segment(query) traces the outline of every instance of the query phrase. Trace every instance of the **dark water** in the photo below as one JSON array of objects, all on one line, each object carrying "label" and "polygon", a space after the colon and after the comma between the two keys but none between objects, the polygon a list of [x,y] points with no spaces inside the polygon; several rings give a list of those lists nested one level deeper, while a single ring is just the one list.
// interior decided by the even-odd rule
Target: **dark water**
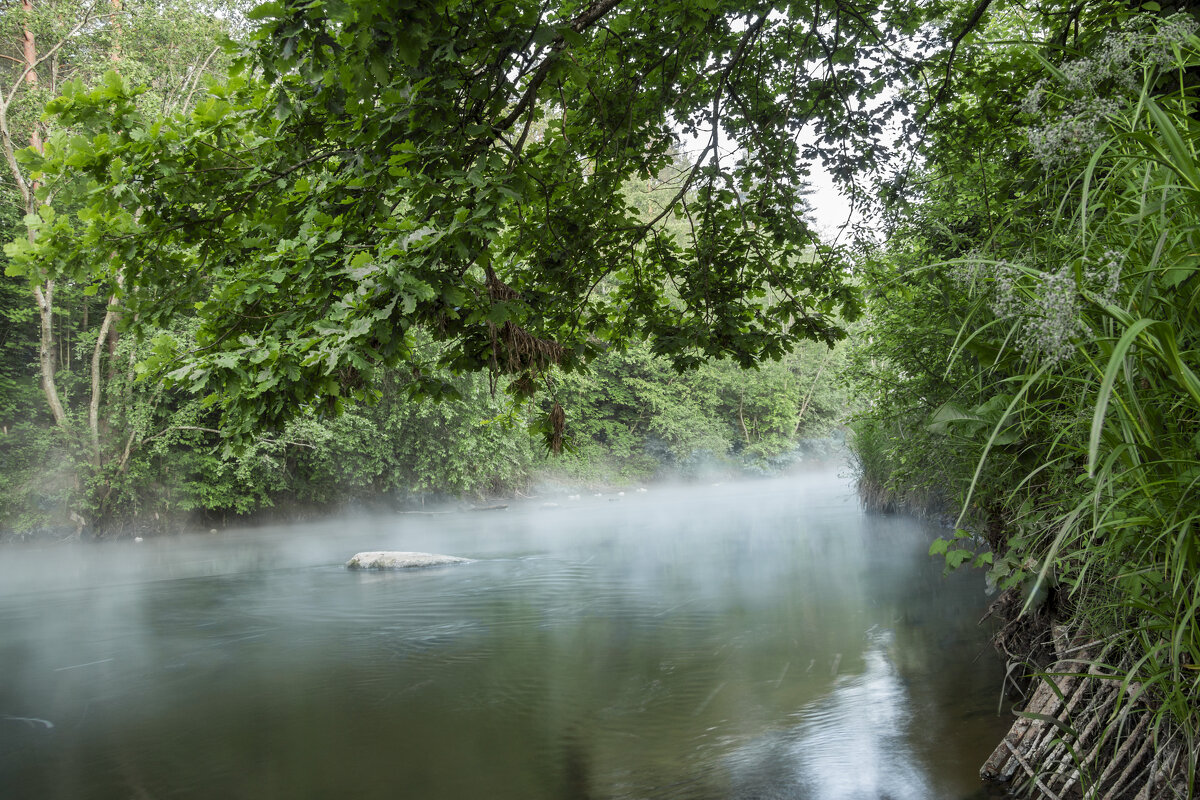
[{"label": "dark water", "polygon": [[[0,551],[0,798],[371,798],[959,800],[982,795],[975,771],[1007,727],[995,711],[1002,671],[976,624],[986,603],[980,574],[941,575],[940,565],[926,555],[934,531],[906,518],[863,516],[843,479],[827,474],[781,480],[559,501],[562,507],[337,522],[102,546]],[[340,563],[364,549],[426,550],[480,558],[468,565],[393,573],[347,572]]]}]

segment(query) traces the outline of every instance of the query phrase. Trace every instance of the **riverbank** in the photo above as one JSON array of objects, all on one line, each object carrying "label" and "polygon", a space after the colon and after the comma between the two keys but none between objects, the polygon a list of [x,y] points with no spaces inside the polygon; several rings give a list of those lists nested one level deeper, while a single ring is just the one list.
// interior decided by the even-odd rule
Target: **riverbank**
[{"label": "riverbank", "polygon": [[0,542],[60,542],[143,538],[322,520],[337,515],[433,514],[493,509],[510,504],[564,503],[573,497],[616,496],[645,487],[697,484],[770,477],[844,466],[846,455],[844,438],[839,436],[797,441],[791,449],[769,458],[697,452],[682,460],[659,457],[632,465],[625,459],[544,458],[528,468],[516,482],[473,480],[478,489],[470,492],[455,491],[453,487],[396,489],[372,492],[361,489],[335,501],[317,502],[283,491],[276,495],[260,495],[258,504],[250,507],[190,508],[164,503],[131,508],[128,513],[95,523],[74,511],[71,504],[79,488],[73,488],[67,467],[43,476],[37,493],[27,497],[28,511],[10,507],[7,530],[0,519]]},{"label": "riverbank", "polygon": [[[1089,800],[1192,800],[1196,777],[1195,747],[1166,705],[1162,691],[1151,682],[1135,679],[1138,665],[1126,642],[1137,631],[1097,628],[1097,610],[1078,606],[1067,587],[1058,585],[1051,574],[1042,588],[1031,565],[1028,578],[999,592],[982,620],[993,624],[992,645],[1007,663],[1002,691],[1013,704],[1015,716],[1011,727],[979,770],[982,778],[1016,797],[1043,800],[1082,798]],[[972,520],[979,532],[953,541],[971,540],[989,554],[1004,548],[1012,534],[996,516]],[[903,502],[894,494],[873,486],[859,497],[872,513],[892,514],[904,504],[921,505],[910,496]],[[952,532],[955,519],[944,502],[933,502],[927,507],[903,509],[905,514],[941,520]]]},{"label": "riverbank", "polygon": [[1129,668],[1128,657],[1116,651],[1112,638],[1096,638],[1063,624],[1051,626],[1052,661],[1033,676],[1024,692],[1026,700],[1011,729],[980,769],[983,780],[1010,787],[1016,795],[1054,800],[1084,796],[1092,800],[1157,800],[1161,798],[1190,798],[1189,785],[1188,745],[1169,724],[1163,731],[1151,689],[1143,684],[1124,681]]}]

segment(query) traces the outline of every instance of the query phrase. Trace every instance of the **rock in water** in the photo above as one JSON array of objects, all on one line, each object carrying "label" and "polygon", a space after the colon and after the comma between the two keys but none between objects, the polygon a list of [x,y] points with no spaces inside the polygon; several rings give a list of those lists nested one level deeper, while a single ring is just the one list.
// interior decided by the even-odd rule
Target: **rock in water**
[{"label": "rock in water", "polygon": [[472,559],[453,556],[419,552],[391,551],[359,552],[346,563],[346,567],[353,569],[398,569],[466,563]]}]

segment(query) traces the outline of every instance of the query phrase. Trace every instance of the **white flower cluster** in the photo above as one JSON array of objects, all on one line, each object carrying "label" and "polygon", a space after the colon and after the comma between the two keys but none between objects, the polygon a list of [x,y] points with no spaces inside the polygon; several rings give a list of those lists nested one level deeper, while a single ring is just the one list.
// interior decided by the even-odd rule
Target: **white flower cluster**
[{"label": "white flower cluster", "polygon": [[1121,268],[1125,258],[1121,252],[1110,249],[1104,252],[1101,258],[1097,260],[1084,258],[1084,278],[1086,286],[1093,291],[1102,302],[1111,305],[1117,304],[1120,287]]},{"label": "white flower cluster", "polygon": [[1039,356],[1052,362],[1057,362],[1068,356],[1073,350],[1072,340],[1082,335],[1084,328],[1080,315],[1079,297],[1073,272],[1067,264],[1056,271],[1044,274],[1037,290],[1033,295],[1028,312],[1023,321],[1023,336],[1019,344],[1026,355],[1032,358]]},{"label": "white flower cluster", "polygon": [[1080,296],[1070,263],[1053,272],[1036,272],[1007,260],[993,261],[970,257],[962,262],[951,278],[984,293],[991,311],[1000,319],[1017,321],[1019,325],[1013,340],[1018,348],[1028,359],[1057,362],[1068,356],[1073,350],[1073,341],[1085,332],[1081,316]]},{"label": "white flower cluster", "polygon": [[[1136,91],[1140,88],[1139,84],[1132,81],[1131,67],[1160,70],[1170,68],[1177,63],[1177,52],[1181,45],[1200,28],[1200,23],[1188,15],[1179,13],[1152,24],[1148,15],[1143,15],[1134,20],[1126,30],[1118,31],[1107,36],[1098,48],[1094,61],[1100,72],[1124,82],[1126,86]],[[1099,82],[1094,80],[1093,87]]]},{"label": "white flower cluster", "polygon": [[1019,105],[1019,111],[1024,114],[1030,116],[1037,116],[1041,110],[1047,90],[1050,85],[1050,81],[1046,78],[1041,78],[1025,96]]},{"label": "white flower cluster", "polygon": [[[1131,23],[1126,29],[1108,34],[1090,58],[1082,58],[1062,64],[1057,96],[1066,103],[1055,117],[1029,129],[1028,135],[1032,155],[1047,171],[1095,150],[1104,140],[1106,122],[1129,104],[1129,99],[1121,94],[1136,96],[1140,92],[1144,70],[1164,70],[1176,63],[1176,54],[1180,46],[1200,28],[1200,24],[1187,15],[1177,14],[1153,24],[1143,17]],[[1020,104],[1020,111],[1031,116],[1047,116],[1052,84],[1048,79],[1041,79]]]},{"label": "white flower cluster", "polygon": [[1047,170],[1072,161],[1095,151],[1104,141],[1107,135],[1105,124],[1109,117],[1119,112],[1123,104],[1119,101],[1093,98],[1072,103],[1067,115],[1053,123],[1030,129],[1028,133],[1031,155]]},{"label": "white flower cluster", "polygon": [[1108,247],[1097,257],[1082,256],[1078,276],[1073,261],[1064,261],[1058,269],[1052,271],[1033,268],[1023,261],[991,260],[977,252],[958,262],[948,276],[966,291],[984,296],[991,311],[999,319],[1016,322],[1018,326],[1012,338],[1017,348],[1030,360],[1057,362],[1071,355],[1075,342],[1087,332],[1082,315],[1082,288],[1090,291],[1103,303],[1117,305],[1120,296],[1122,268],[1126,258],[1124,253]]}]

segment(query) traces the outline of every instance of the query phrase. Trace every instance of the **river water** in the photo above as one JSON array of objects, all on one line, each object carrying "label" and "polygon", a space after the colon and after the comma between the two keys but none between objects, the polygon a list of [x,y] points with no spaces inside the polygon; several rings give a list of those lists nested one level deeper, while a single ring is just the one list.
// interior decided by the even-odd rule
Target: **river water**
[{"label": "river water", "polygon": [[[613,800],[957,800],[986,796],[975,774],[1010,722],[995,713],[1003,670],[976,624],[987,602],[979,573],[943,576],[926,551],[937,531],[909,518],[862,514],[846,479],[830,472],[783,479],[567,499],[500,511],[368,518],[79,547],[16,548],[0,553],[0,798],[379,798]],[[466,565],[385,573],[347,571],[341,564],[357,550],[428,550],[478,559]]]}]

